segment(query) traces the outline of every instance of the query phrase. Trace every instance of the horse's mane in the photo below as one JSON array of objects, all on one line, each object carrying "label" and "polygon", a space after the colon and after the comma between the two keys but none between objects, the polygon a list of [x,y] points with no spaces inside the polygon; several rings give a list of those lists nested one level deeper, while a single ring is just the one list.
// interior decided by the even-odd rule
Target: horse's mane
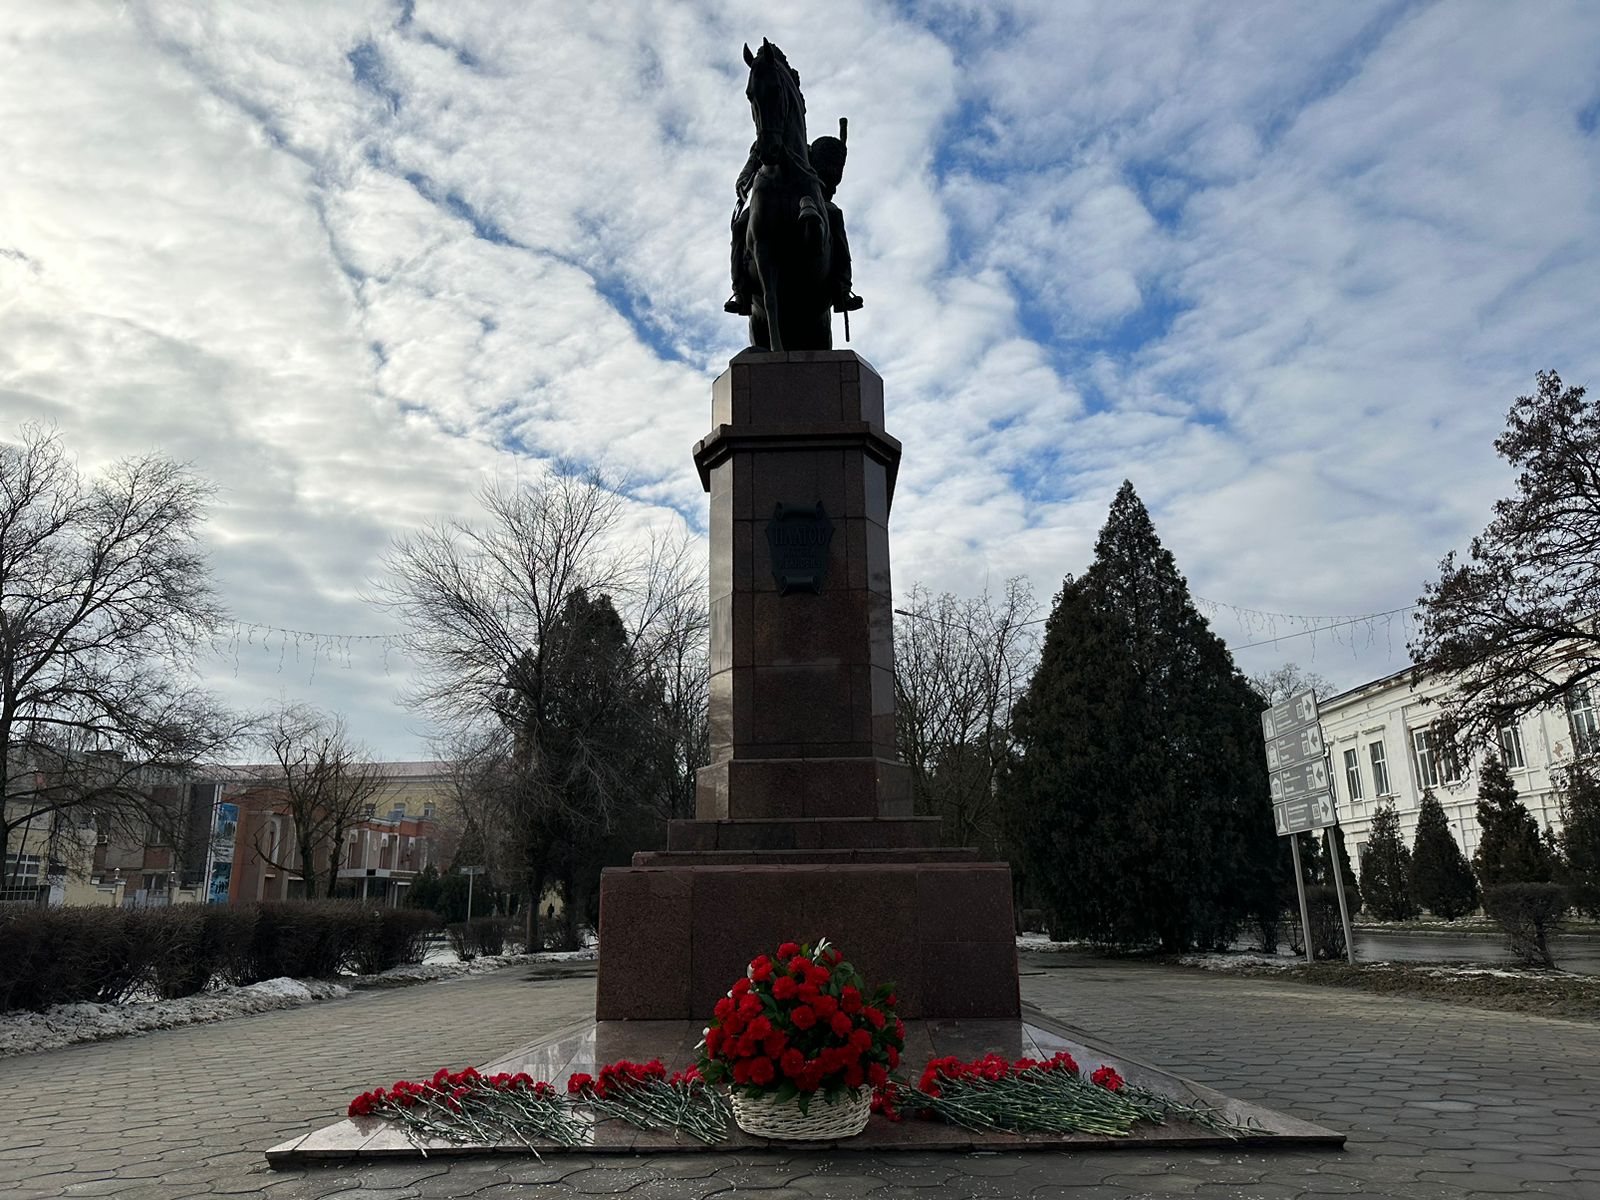
[{"label": "horse's mane", "polygon": [[806,109],[799,73],[791,67],[784,53],[775,43],[764,41],[762,47],[756,54],[757,59],[764,55],[769,57],[786,72],[788,79],[787,91],[791,93],[797,105],[801,124],[799,140],[803,149],[798,152],[785,147],[786,156],[795,168],[825,188],[825,184],[810,163],[808,155],[804,148],[806,144],[804,124]]}]

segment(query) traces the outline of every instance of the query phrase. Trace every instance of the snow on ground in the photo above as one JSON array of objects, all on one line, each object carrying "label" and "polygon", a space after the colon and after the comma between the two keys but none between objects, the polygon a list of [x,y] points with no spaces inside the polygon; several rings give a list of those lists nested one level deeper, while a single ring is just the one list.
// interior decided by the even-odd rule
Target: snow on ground
[{"label": "snow on ground", "polygon": [[1039,932],[1028,932],[1018,935],[1016,941],[1018,952],[1038,952],[1061,951],[1085,946],[1089,944],[1081,941],[1056,941],[1049,938],[1048,934]]},{"label": "snow on ground", "polygon": [[[1358,969],[1369,969],[1373,971],[1404,971],[1440,978],[1494,977],[1516,979],[1549,979],[1553,977],[1575,981],[1597,981],[1600,977],[1562,972],[1554,974],[1546,970],[1461,964],[1424,964],[1411,962],[1380,961],[1356,963]],[[1233,952],[1190,954],[1182,956],[1177,961],[1182,965],[1223,972],[1258,969],[1286,970],[1304,965],[1304,957]],[[1333,965],[1344,964],[1342,959]]]},{"label": "snow on ground", "polygon": [[1284,957],[1251,952],[1237,953],[1226,953],[1215,952],[1182,955],[1178,961],[1182,965],[1222,971],[1258,968],[1284,969],[1299,965],[1303,960],[1298,957]]},{"label": "snow on ground", "polygon": [[592,962],[598,959],[598,947],[590,946],[579,950],[564,952],[542,952],[534,954],[510,954],[480,957],[468,963],[461,962],[454,952],[449,950],[436,954],[430,953],[423,963],[404,965],[385,972],[372,979],[422,982],[465,975],[478,974],[508,966],[542,963]]},{"label": "snow on ground", "polygon": [[95,1041],[285,1008],[348,995],[357,988],[426,982],[482,973],[530,963],[595,961],[597,950],[593,945],[577,951],[485,956],[464,964],[451,952],[447,957],[430,954],[425,962],[400,966],[372,977],[345,976],[345,982],[281,977],[246,986],[226,987],[175,1000],[137,999],[120,1004],[84,1003],[56,1006],[44,1012],[0,1013],[0,1057],[48,1050],[82,1042]]},{"label": "snow on ground", "polygon": [[82,1042],[102,1040],[147,1031],[222,1020],[231,1017],[291,1007],[348,994],[351,989],[343,984],[324,981],[277,978],[246,986],[230,987],[175,1000],[140,1001],[121,1004],[83,1003],[56,1006],[42,1013],[26,1012],[0,1014],[0,1056],[40,1051]]}]

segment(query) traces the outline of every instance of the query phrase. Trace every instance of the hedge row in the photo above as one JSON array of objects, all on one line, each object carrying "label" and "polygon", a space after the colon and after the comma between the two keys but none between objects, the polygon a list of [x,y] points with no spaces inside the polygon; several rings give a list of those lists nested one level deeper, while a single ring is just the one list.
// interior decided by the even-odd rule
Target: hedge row
[{"label": "hedge row", "polygon": [[0,1010],[42,1010],[65,1002],[120,1002],[146,989],[165,1000],[198,993],[213,984],[248,984],[279,977],[329,977],[345,968],[366,975],[423,959],[429,937],[438,927],[438,918],[427,910],[368,907],[351,902],[268,903],[237,907],[190,904],[148,909],[3,907],[0,916]]}]

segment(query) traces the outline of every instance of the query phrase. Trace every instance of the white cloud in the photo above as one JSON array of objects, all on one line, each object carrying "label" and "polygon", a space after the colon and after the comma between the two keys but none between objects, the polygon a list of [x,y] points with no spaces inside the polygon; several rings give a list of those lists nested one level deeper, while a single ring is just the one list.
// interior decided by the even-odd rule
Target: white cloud
[{"label": "white cloud", "polygon": [[[759,16],[741,4],[226,4],[42,5],[11,18],[0,42],[0,151],[11,172],[0,200],[0,391],[7,420],[54,419],[88,465],[155,446],[192,461],[223,488],[211,527],[217,573],[239,618],[287,628],[370,634],[389,628],[359,597],[390,535],[436,515],[469,513],[476,481],[528,458],[603,458],[635,479],[637,496],[699,519],[703,498],[687,450],[706,429],[709,383],[744,335],[722,311],[732,181],[751,139],[738,44],[771,36],[802,71],[813,135],[851,118],[851,160],[841,192],[866,308],[853,321],[856,347],[885,374],[891,428],[907,445],[895,516],[896,580],[968,591],[974,579],[1029,573],[1042,597],[1084,565],[1115,486],[1131,477],[1198,593],[1238,605],[1293,612],[1370,612],[1410,601],[1441,553],[1467,538],[1508,483],[1489,446],[1506,406],[1543,365],[1596,384],[1597,137],[1576,116],[1600,37],[1592,9],[1548,6],[1537,24],[1504,7],[1035,4],[812,5]],[[216,677],[231,699],[254,705],[285,691],[348,711],[359,730],[390,754],[418,753],[417,733],[394,703],[407,665],[365,643],[335,645],[316,673],[277,642],[226,654]],[[1402,647],[1319,645],[1318,669],[1350,683],[1401,664]],[[1223,610],[1216,627],[1240,646],[1264,630]],[[1250,650],[1245,664],[1305,654],[1306,642]]]}]

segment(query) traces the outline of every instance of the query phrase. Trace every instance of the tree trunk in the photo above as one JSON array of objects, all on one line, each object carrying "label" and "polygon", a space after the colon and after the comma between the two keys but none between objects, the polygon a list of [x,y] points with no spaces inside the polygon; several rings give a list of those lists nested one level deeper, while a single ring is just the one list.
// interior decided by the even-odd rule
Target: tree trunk
[{"label": "tree trunk", "polygon": [[315,847],[310,842],[301,841],[300,846],[301,871],[304,885],[304,899],[309,900],[314,899],[316,894],[316,881],[317,875],[314,864]]},{"label": "tree trunk", "polygon": [[332,844],[333,848],[330,854],[328,880],[325,892],[326,899],[334,899],[338,882],[338,872],[341,859],[341,851],[344,830],[336,827]]},{"label": "tree trunk", "polygon": [[542,868],[535,868],[529,870],[529,899],[526,923],[527,936],[526,949],[530,953],[542,950],[542,935],[540,906],[545,888],[545,874]]},{"label": "tree trunk", "polygon": [[579,914],[583,897],[579,895],[575,882],[575,873],[570,865],[562,872],[561,886],[564,899],[562,949],[569,951],[577,949],[581,946],[578,931]]}]

